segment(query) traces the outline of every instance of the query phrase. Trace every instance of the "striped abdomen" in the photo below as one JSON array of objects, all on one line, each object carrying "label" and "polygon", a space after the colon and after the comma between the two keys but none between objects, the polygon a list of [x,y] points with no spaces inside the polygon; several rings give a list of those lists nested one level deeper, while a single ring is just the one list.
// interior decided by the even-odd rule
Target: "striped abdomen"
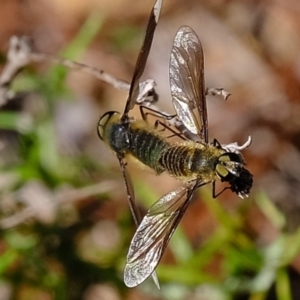
[{"label": "striped abdomen", "polygon": [[179,178],[189,180],[198,178],[199,179],[203,179],[207,181],[215,180],[216,174],[215,170],[219,155],[217,148],[206,145],[195,143],[190,143],[185,145],[186,144],[173,145],[163,152],[160,159],[160,163],[161,167],[173,176]]},{"label": "striped abdomen", "polygon": [[129,153],[136,158],[141,162],[156,171],[157,175],[161,173],[165,170],[160,162],[162,155],[170,146],[166,139],[158,135],[154,131],[149,131],[143,128],[141,129],[138,128],[134,129],[130,128],[130,142],[131,140],[130,148],[128,152]]}]

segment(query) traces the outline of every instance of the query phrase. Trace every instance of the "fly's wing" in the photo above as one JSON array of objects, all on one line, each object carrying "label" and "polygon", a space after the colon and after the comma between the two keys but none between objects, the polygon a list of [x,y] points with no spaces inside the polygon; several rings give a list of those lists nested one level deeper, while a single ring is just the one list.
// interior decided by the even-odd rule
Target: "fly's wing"
[{"label": "fly's wing", "polygon": [[154,5],[150,14],[147,26],[146,33],[142,46],[139,53],[130,87],[129,93],[124,112],[124,116],[127,116],[128,112],[133,108],[135,104],[139,94],[139,81],[144,71],[145,67],[151,47],[155,30],[158,22],[159,17],[162,4],[162,0],[157,0]]},{"label": "fly's wing", "polygon": [[191,200],[197,185],[192,183],[189,187],[182,187],[170,192],[158,200],[149,210],[137,230],[132,240],[127,257],[127,261],[124,273],[124,282],[129,287],[134,287],[140,284],[153,273],[159,262],[173,233],[178,225]]},{"label": "fly's wing", "polygon": [[174,41],[171,53],[169,73],[171,93],[174,108],[178,116],[188,130],[194,134],[198,135],[201,140],[208,143],[208,130],[207,111],[205,94],[204,71],[204,63],[203,52],[200,40],[194,31],[189,26],[182,26],[177,32]]},{"label": "fly's wing", "polygon": [[[134,190],[131,178],[128,172],[126,167],[126,163],[121,159],[119,159],[119,161],[123,176],[126,188],[130,210],[136,226],[137,228],[141,222],[141,215],[139,210],[135,202],[135,199]],[[152,275],[153,280],[158,289],[160,289],[159,281],[155,272],[153,272]]]}]

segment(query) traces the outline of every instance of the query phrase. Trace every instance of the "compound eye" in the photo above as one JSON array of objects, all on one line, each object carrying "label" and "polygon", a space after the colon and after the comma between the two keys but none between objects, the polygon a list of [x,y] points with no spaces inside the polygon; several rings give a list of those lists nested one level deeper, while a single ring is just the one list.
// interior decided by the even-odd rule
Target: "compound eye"
[{"label": "compound eye", "polygon": [[231,173],[226,166],[220,163],[218,163],[216,167],[216,170],[217,174],[223,183],[224,182],[228,182],[234,179],[236,176]]},{"label": "compound eye", "polygon": [[105,128],[109,122],[115,119],[117,115],[118,117],[119,115],[119,113],[115,111],[111,111],[107,112],[103,115],[100,118],[98,122],[97,131],[98,135],[102,141],[105,138],[103,138],[104,136]]},{"label": "compound eye", "polygon": [[238,154],[230,152],[226,152],[219,157],[218,162],[216,166],[216,171],[222,182],[223,181],[228,181],[228,182],[232,180],[236,177],[238,177],[242,169],[243,165],[242,159]]}]

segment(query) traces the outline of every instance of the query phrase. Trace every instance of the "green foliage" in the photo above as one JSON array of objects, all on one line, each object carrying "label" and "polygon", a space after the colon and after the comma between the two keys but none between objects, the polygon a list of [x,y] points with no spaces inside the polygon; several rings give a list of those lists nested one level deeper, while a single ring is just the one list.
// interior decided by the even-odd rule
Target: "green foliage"
[{"label": "green foliage", "polygon": [[[69,70],[60,66],[53,66],[43,77],[30,68],[21,73],[13,83],[12,88],[16,94],[20,95],[21,101],[25,101],[25,97],[32,97],[31,93],[35,91],[39,96],[39,101],[33,105],[38,109],[29,112],[22,108],[12,110],[8,107],[0,112],[0,127],[2,134],[12,135],[16,137],[17,144],[13,144],[14,148],[8,156],[17,156],[9,161],[1,161],[1,178],[9,178],[13,173],[14,182],[9,185],[12,190],[8,192],[7,187],[1,188],[2,200],[6,197],[7,193],[17,201],[22,195],[22,189],[32,182],[38,182],[49,191],[50,201],[54,199],[56,191],[63,185],[67,184],[74,187],[86,185],[86,179],[82,174],[82,168],[88,161],[85,155],[69,156],[61,152],[58,146],[54,124],[54,116],[57,99],[63,98],[67,91],[65,81]],[[61,225],[52,224],[41,224],[37,221],[26,224],[20,224],[16,228],[7,229],[14,220],[18,223],[30,213],[30,207],[26,208],[20,202],[16,207],[12,207],[8,215],[12,215],[11,220],[3,211],[1,221],[1,232],[0,279],[2,283],[12,287],[12,297],[23,299],[23,297],[31,299],[39,298],[39,293],[48,293],[54,299],[69,299],[83,292],[86,285],[77,284],[78,290],[72,290],[71,286],[80,282],[77,278],[68,277],[68,271],[81,265],[86,268],[87,273],[95,267],[91,268],[75,255],[71,263],[72,252],[76,252],[76,245],[73,249],[67,248],[61,249],[62,239],[70,224],[66,224],[66,215]],[[94,14],[88,19],[76,38],[63,52],[69,58],[78,59],[94,38],[103,20]],[[70,234],[69,240],[72,244],[77,234]],[[67,249],[72,250],[67,253],[65,257],[58,257]],[[98,273],[94,280],[101,277],[101,268],[98,268]],[[39,218],[38,211],[32,215]],[[56,217],[58,224],[60,218],[59,213]],[[77,218],[73,216],[73,224]],[[64,258],[69,257],[69,262]],[[52,201],[51,205],[56,205]]]}]

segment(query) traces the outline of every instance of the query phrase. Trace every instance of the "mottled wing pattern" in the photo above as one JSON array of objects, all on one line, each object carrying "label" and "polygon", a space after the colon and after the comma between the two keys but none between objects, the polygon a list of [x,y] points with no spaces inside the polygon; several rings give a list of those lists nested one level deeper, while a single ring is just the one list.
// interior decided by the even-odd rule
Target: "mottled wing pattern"
[{"label": "mottled wing pattern", "polygon": [[173,105],[178,116],[188,130],[194,134],[197,134],[201,140],[207,143],[208,139],[207,109],[205,95],[204,70],[204,63],[203,52],[200,40],[194,31],[189,26],[183,26],[178,31],[175,37],[171,53],[169,75]]},{"label": "mottled wing pattern", "polygon": [[147,214],[142,221],[132,240],[127,257],[127,261],[124,273],[124,282],[129,287],[133,287],[139,285],[153,273],[159,262],[173,233],[180,221],[193,196],[196,185],[191,184],[189,187],[181,187],[165,195],[156,202],[149,210]]}]

